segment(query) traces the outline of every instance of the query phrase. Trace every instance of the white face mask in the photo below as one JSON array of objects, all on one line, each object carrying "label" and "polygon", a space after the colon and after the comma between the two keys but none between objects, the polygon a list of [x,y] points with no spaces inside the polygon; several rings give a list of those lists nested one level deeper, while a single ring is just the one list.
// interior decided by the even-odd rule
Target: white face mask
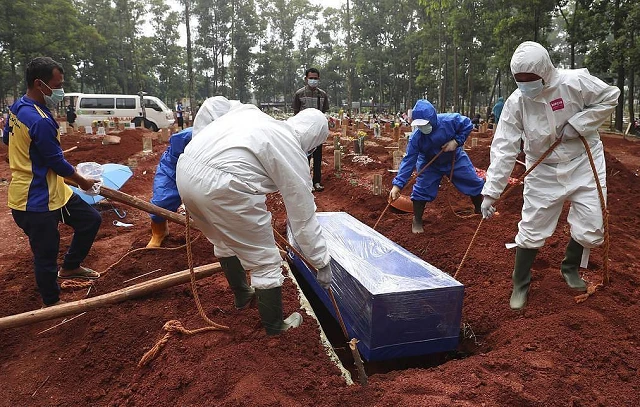
[{"label": "white face mask", "polygon": [[417,126],[420,131],[424,134],[430,134],[432,131],[432,126],[429,122],[428,124],[419,126]]},{"label": "white face mask", "polygon": [[317,79],[308,79],[307,84],[312,88],[316,88],[318,86],[319,82],[319,80]]},{"label": "white face mask", "polygon": [[529,82],[516,82],[519,89],[523,95],[529,98],[534,98],[542,92],[544,84],[542,79],[537,80]]}]

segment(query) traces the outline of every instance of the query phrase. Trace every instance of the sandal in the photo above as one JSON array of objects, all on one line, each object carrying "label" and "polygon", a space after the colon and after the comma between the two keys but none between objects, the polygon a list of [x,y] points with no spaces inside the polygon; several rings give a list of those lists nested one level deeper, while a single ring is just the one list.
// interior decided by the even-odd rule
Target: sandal
[{"label": "sandal", "polygon": [[[67,270],[61,269],[58,273],[58,278],[63,279],[79,279],[94,280],[100,278],[100,273],[85,267],[81,266],[74,270]],[[62,270],[68,272],[72,271],[72,273],[65,275],[61,275]]]}]

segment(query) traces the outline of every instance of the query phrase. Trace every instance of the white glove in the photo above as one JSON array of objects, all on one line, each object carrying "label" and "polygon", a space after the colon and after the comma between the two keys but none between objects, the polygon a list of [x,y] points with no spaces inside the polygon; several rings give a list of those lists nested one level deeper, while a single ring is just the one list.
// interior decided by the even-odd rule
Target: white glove
[{"label": "white glove", "polygon": [[564,140],[570,140],[577,139],[580,135],[580,134],[572,125],[567,122],[562,128],[560,133],[560,137]]},{"label": "white glove", "polygon": [[481,210],[483,218],[484,219],[488,219],[492,217],[495,213],[496,212],[496,208],[492,205],[497,200],[493,198],[485,195],[483,199],[483,201],[481,205]]},{"label": "white glove", "polygon": [[458,146],[458,144],[456,140],[450,140],[450,141],[446,143],[442,146],[442,150],[445,152],[450,152],[455,150]]},{"label": "white glove", "polygon": [[318,268],[317,276],[317,280],[321,287],[327,290],[330,288],[332,280],[332,276],[331,263],[328,263],[327,265],[319,269]]},{"label": "white glove", "polygon": [[400,189],[398,186],[394,185],[390,191],[389,196],[389,202],[393,202],[394,201],[400,197]]}]

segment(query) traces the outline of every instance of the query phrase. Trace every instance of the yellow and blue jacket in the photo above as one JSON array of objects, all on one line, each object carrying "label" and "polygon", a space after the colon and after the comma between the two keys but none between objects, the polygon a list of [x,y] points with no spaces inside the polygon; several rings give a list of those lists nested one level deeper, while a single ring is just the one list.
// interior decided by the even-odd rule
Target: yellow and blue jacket
[{"label": "yellow and blue jacket", "polygon": [[5,126],[3,137],[3,142],[8,145],[8,155],[12,177],[8,192],[8,206],[13,209],[22,211],[43,212],[56,210],[64,206],[74,193],[65,183],[63,178],[72,175],[75,170],[64,158],[59,139],[59,127],[48,108],[27,97],[23,96],[11,106],[8,121]]}]

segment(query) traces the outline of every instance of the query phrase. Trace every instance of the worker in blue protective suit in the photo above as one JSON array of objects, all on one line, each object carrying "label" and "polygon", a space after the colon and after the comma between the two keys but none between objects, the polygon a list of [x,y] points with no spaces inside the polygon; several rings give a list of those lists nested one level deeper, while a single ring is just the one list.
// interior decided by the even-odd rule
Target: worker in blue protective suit
[{"label": "worker in blue protective suit", "polygon": [[[171,136],[169,140],[169,146],[162,155],[154,176],[152,204],[171,211],[176,211],[182,203],[176,183],[176,165],[179,157],[191,140],[195,136],[209,124],[229,111],[232,107],[241,104],[236,101],[230,101],[220,95],[207,99],[199,110],[194,121],[194,126],[183,130]],[[151,214],[151,224],[152,236],[146,247],[151,248],[160,247],[164,239],[168,234],[168,223],[166,219],[160,216]]]},{"label": "worker in blue protective suit", "polygon": [[436,198],[439,186],[444,175],[450,176],[453,161],[454,165],[452,182],[457,189],[464,194],[470,196],[475,208],[475,213],[481,213],[482,193],[484,182],[477,174],[471,160],[461,147],[466,140],[473,127],[470,119],[457,113],[445,113],[437,114],[433,105],[426,99],[417,100],[412,112],[412,126],[418,127],[411,136],[407,146],[406,154],[401,163],[398,174],[394,179],[389,198],[392,201],[398,198],[401,190],[407,183],[414,170],[420,172],[439,152],[443,152],[432,164],[420,173],[413,188],[411,199],[413,203],[414,218],[412,225],[412,233],[423,233],[422,215],[427,202],[431,202]]}]

